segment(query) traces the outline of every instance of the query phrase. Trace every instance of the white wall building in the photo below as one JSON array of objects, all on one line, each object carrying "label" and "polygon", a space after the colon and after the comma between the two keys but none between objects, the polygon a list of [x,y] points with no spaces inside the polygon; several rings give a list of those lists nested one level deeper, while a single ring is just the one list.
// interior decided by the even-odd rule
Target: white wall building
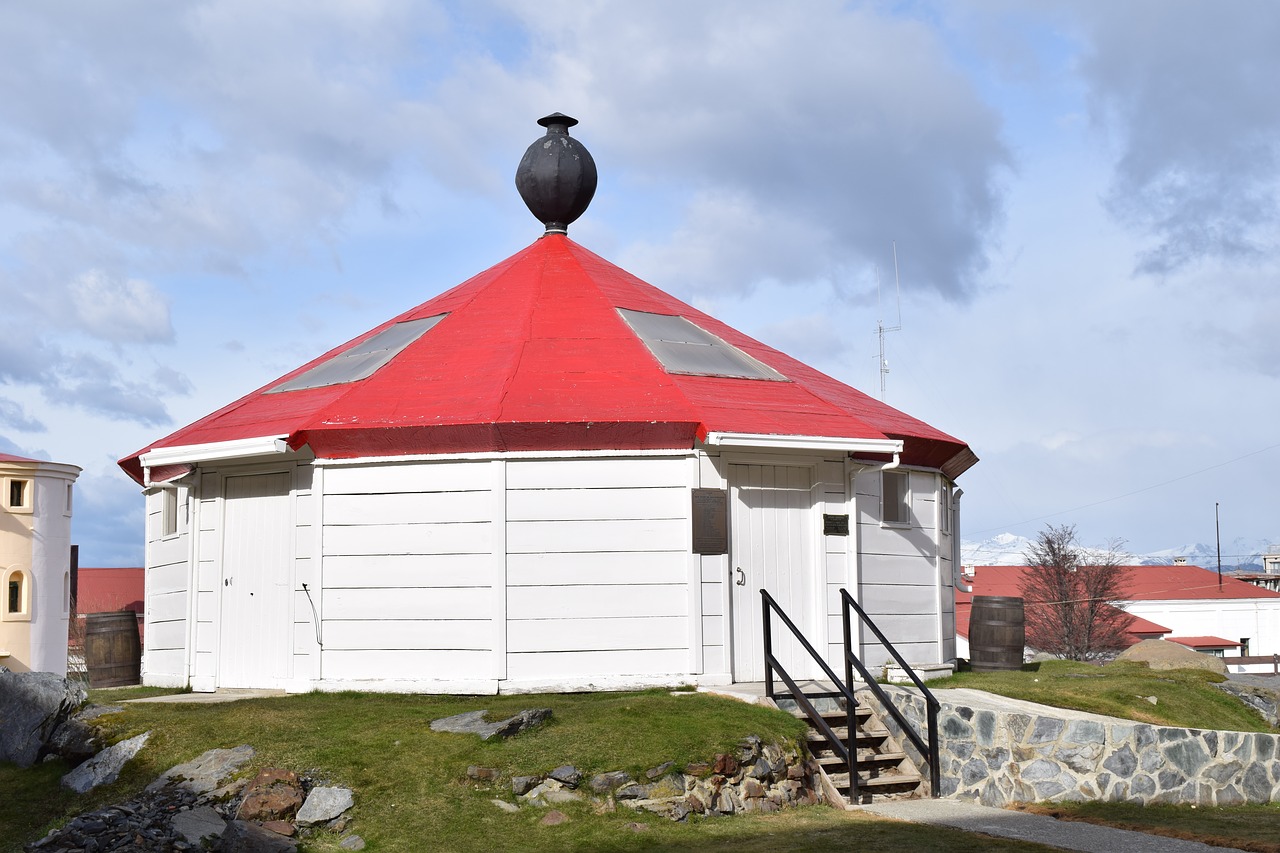
[{"label": "white wall building", "polygon": [[[965,444],[739,333],[583,249],[541,214],[548,233],[515,256],[120,462],[147,493],[145,684],[194,686],[478,692],[754,681],[763,678],[761,589],[767,589],[838,669],[841,645],[839,588],[855,594],[913,663],[954,659],[953,579],[957,535],[955,479],[977,459]],[[817,674],[777,629],[781,655],[802,677]]]}]

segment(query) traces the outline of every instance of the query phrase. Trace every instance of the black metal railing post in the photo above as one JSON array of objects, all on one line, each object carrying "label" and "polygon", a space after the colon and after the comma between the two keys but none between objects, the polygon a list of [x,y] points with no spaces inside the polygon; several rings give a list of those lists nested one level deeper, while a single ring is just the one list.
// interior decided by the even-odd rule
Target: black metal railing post
[{"label": "black metal railing post", "polygon": [[[767,604],[762,598],[762,606],[761,610],[763,623],[762,632],[764,655],[765,695],[772,700],[775,696],[773,674],[773,669],[770,662],[772,655],[772,636],[770,612]],[[761,589],[762,596],[767,596],[766,590]]]},{"label": "black metal railing post", "polygon": [[[825,660],[813,647],[766,589],[761,589],[766,687],[766,695],[774,699],[772,676],[774,670],[787,686],[793,698],[805,713],[814,727],[822,734],[836,755],[844,761],[849,775],[849,800],[854,803],[858,800],[856,709],[858,703],[847,682],[842,682]],[[772,652],[772,616],[775,612],[785,626],[836,687],[838,695],[845,699],[847,727],[846,733],[848,745],[843,742],[800,689],[794,679]]]},{"label": "black metal railing post", "polygon": [[[846,666],[856,668],[863,677],[867,686],[898,724],[903,732],[925,759],[929,766],[931,797],[936,798],[940,795],[940,762],[937,731],[937,719],[940,703],[875,623],[845,589],[840,588],[845,622],[845,656]],[[867,626],[920,691],[926,703],[927,743],[892,702],[884,691],[867,670],[852,648],[852,635],[849,626],[849,610],[855,611],[863,624]]]}]

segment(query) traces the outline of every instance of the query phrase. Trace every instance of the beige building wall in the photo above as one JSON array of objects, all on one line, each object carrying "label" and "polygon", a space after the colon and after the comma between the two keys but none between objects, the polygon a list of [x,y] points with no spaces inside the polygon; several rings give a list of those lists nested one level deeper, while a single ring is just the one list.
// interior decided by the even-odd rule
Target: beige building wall
[{"label": "beige building wall", "polygon": [[67,665],[67,635],[69,614],[71,523],[73,507],[73,485],[81,470],[75,466],[0,455],[0,665],[15,671],[46,671],[65,676]]}]

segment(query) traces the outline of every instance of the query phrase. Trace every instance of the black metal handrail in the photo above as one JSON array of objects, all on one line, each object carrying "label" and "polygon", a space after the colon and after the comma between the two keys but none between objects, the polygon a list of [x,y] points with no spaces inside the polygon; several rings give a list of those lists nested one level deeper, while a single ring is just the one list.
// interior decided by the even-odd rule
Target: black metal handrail
[{"label": "black metal handrail", "polygon": [[[853,668],[857,669],[867,686],[896,721],[904,733],[929,764],[931,797],[938,798],[940,791],[940,766],[937,727],[937,720],[940,703],[874,622],[846,590],[841,588],[843,632],[844,636],[845,670],[846,684],[853,684]],[[927,712],[927,745],[903,714],[899,711],[853,651],[850,610],[856,611],[862,623],[869,627],[883,646],[921,692],[926,702]]]},{"label": "black metal handrail", "polygon": [[[856,802],[858,795],[857,760],[857,741],[855,715],[857,701],[847,684],[841,681],[824,659],[816,651],[774,599],[765,589],[761,589],[765,670],[765,691],[768,698],[775,699],[773,675],[775,670],[789,689],[792,696],[814,726],[828,742],[834,753],[844,761],[849,775],[849,797],[851,802]],[[775,612],[794,637],[819,665],[846,701],[846,717],[849,742],[847,747],[800,689],[794,680],[773,654],[771,612]]]}]

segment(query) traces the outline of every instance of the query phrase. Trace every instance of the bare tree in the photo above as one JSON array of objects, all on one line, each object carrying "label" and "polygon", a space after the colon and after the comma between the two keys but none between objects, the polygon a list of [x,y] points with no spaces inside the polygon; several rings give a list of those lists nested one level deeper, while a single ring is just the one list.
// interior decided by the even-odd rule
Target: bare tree
[{"label": "bare tree", "polygon": [[1127,555],[1122,552],[1123,541],[1114,540],[1102,551],[1086,550],[1079,545],[1074,525],[1046,526],[1023,553],[1029,570],[1024,572],[1020,590],[1024,599],[1027,646],[1065,659],[1083,661],[1107,659],[1128,645],[1126,629],[1131,617],[1122,610],[1120,602],[1127,598],[1126,577],[1122,567]]}]

